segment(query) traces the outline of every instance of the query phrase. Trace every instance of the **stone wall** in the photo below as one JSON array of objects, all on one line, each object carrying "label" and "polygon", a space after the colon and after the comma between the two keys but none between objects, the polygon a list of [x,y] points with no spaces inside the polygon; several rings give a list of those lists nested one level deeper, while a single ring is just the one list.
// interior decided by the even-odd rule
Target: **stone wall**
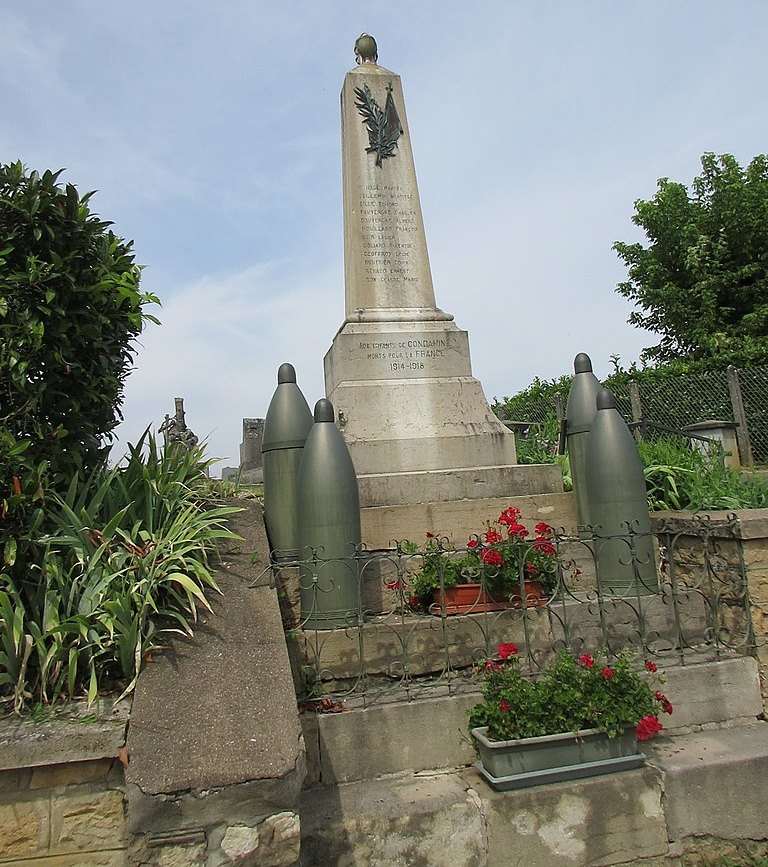
[{"label": "stone wall", "polygon": [[116,867],[123,864],[127,840],[124,821],[124,803],[125,785],[122,766],[117,757],[125,738],[127,706],[115,707],[103,700],[90,709],[78,703],[41,721],[8,717],[0,720],[0,864],[93,867]]},{"label": "stone wall", "polygon": [[123,783],[122,768],[115,761],[98,760],[0,771],[0,864],[17,864],[20,858],[25,865],[95,867],[116,867],[123,864],[126,841],[123,814]]},{"label": "stone wall", "polygon": [[[653,518],[655,532],[662,524],[674,534],[674,559],[680,571],[677,577],[691,584],[697,584],[716,599],[717,606],[709,606],[719,612],[716,626],[721,630],[725,641],[741,652],[755,656],[759,663],[761,687],[764,706],[768,708],[768,509],[711,512],[696,517],[705,522],[710,541],[706,564],[703,559],[700,536],[688,531],[694,526],[692,513],[676,512],[656,513]],[[733,523],[735,528],[734,532],[717,529]],[[710,573],[703,583],[700,576],[704,570]]]}]

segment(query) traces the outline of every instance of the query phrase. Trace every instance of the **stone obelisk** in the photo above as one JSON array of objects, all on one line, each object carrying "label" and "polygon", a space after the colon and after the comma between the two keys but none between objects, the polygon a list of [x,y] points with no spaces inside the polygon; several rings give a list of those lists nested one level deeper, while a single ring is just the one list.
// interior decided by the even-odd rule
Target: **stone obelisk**
[{"label": "stone obelisk", "polygon": [[[399,76],[378,64],[375,40],[365,34],[355,44],[358,65],[346,75],[341,94],[346,318],[325,358],[325,392],[334,405],[361,484],[361,497],[365,506],[387,502],[389,481],[400,489],[399,500],[404,501],[402,474],[438,475],[465,471],[476,479],[481,468],[485,496],[501,496],[511,491],[492,493],[491,468],[508,468],[516,464],[514,437],[491,411],[479,381],[472,376],[467,332],[457,328],[452,316],[436,306],[402,87]],[[445,498],[422,480],[414,480],[414,501]],[[366,496],[365,476],[377,477],[377,494]]]}]

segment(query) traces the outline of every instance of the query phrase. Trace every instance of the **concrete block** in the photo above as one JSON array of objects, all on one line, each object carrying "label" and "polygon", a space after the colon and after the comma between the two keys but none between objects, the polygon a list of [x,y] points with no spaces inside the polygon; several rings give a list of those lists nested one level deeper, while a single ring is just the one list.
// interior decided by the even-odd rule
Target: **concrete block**
[{"label": "concrete block", "polygon": [[671,730],[710,723],[719,723],[747,719],[753,721],[763,712],[757,661],[750,657],[734,657],[722,660],[688,665],[665,666],[661,663],[665,680],[662,690],[674,705],[674,713],[663,721],[667,728]]},{"label": "concrete block", "polygon": [[322,785],[359,780],[371,780],[381,775],[399,773],[403,771],[461,767],[471,764],[476,756],[469,738],[467,713],[480,699],[479,692],[430,700],[388,704],[336,714],[318,714],[320,778]]},{"label": "concrete block", "polygon": [[304,791],[301,804],[302,828],[301,865],[305,867],[365,865],[372,867],[412,867],[416,865],[450,865],[454,867],[480,867],[487,864],[485,828],[477,797],[457,775],[433,776],[349,784],[328,789],[323,787]]},{"label": "concrete block", "polygon": [[708,835],[722,839],[768,839],[768,810],[764,807],[768,796],[768,723],[759,722],[752,725],[702,732],[678,738],[670,737],[643,746],[651,762],[662,774],[664,793],[664,808],[670,842],[690,837]]},{"label": "concrete block", "polygon": [[545,785],[512,792],[494,792],[472,771],[462,771],[459,776],[476,789],[487,826],[488,865],[497,865],[513,863],[557,867],[612,865],[667,854],[667,840],[658,774],[648,767],[562,784]]}]

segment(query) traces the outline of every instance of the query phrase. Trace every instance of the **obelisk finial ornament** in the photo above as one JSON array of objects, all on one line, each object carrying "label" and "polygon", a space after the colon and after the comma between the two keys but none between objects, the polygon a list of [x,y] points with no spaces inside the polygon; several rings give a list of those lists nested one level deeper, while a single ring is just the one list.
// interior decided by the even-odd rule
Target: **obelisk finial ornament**
[{"label": "obelisk finial ornament", "polygon": [[375,39],[365,32],[355,41],[354,51],[357,65],[365,63],[376,63],[378,59],[377,46]]}]

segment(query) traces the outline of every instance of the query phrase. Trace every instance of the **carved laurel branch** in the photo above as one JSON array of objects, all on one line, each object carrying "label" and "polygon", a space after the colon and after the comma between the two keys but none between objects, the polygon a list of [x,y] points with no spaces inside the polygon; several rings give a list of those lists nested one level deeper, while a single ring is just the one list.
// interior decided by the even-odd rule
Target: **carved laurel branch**
[{"label": "carved laurel branch", "polygon": [[355,88],[356,106],[367,127],[369,143],[366,153],[376,153],[376,165],[381,167],[383,159],[396,155],[397,142],[403,130],[392,98],[391,83],[387,89],[387,99],[384,110],[379,106],[367,85],[360,88]]}]

